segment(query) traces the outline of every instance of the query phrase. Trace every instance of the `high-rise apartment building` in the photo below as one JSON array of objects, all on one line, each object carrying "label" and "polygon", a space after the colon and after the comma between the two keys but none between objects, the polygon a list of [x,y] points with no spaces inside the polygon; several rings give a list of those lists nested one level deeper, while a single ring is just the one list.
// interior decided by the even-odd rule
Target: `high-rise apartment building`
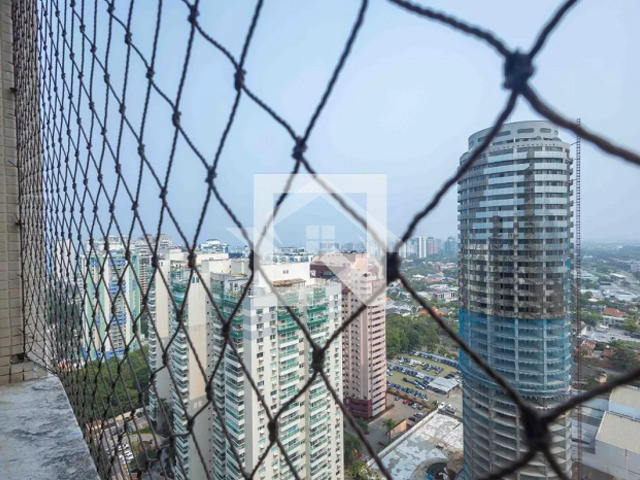
[{"label": "high-rise apartment building", "polygon": [[457,251],[457,242],[455,237],[451,236],[449,237],[448,237],[444,244],[444,254],[448,256],[452,256],[456,255]]},{"label": "high-rise apartment building", "polygon": [[[195,360],[197,355],[207,376],[213,375],[216,362],[223,357],[212,383],[213,400],[222,417],[211,406],[196,418],[193,434],[176,443],[176,477],[196,480],[207,478],[205,470],[216,479],[242,479],[240,468],[250,472],[266,453],[265,457],[254,478],[287,480],[294,477],[277,445],[268,451],[269,441],[267,409],[274,415],[296,394],[313,373],[311,348],[303,333],[262,275],[258,273],[232,323],[231,336],[237,355],[229,345],[224,350],[223,322],[206,294],[198,276],[193,276],[187,293],[189,268],[180,262],[162,260],[159,267],[170,279],[170,295],[154,280],[154,310],[160,339],[150,335],[150,354],[155,368],[163,362],[161,344],[167,345],[166,338],[179,332],[170,348],[169,365],[173,380],[166,375],[156,377],[158,394],[172,405],[174,431],[186,432],[186,413],[191,416],[200,409],[206,400],[202,373]],[[278,420],[279,437],[299,476],[312,480],[342,478],[342,416],[323,379],[318,376],[306,393],[287,408]],[[340,285],[310,278],[308,262],[262,265],[274,287],[307,327],[314,342],[322,346],[341,323]],[[248,279],[247,259],[217,259],[200,261],[200,274],[209,285],[214,300],[225,321],[234,308]],[[328,347],[324,371],[337,394],[342,398],[342,350],[339,338]],[[241,363],[246,366],[267,404],[262,404],[242,370]],[[160,418],[159,400],[154,393],[150,398],[150,408],[155,420]],[[180,326],[171,298],[179,305],[186,300]],[[205,461],[204,465],[195,447],[196,441]],[[242,460],[239,466],[231,444]],[[187,333],[194,345],[187,345]]]},{"label": "high-rise apartment building", "polygon": [[366,301],[367,306],[362,313],[352,321],[342,334],[344,403],[353,415],[368,419],[376,416],[383,412],[386,406],[386,343],[385,320],[386,297],[384,292],[372,299],[373,293],[384,285],[383,270],[366,254],[342,253],[325,253],[312,262],[312,273],[318,278],[332,279],[342,284],[342,322],[347,319]]},{"label": "high-rise apartment building", "polygon": [[427,252],[426,237],[422,236],[411,238],[409,242],[410,246],[411,254],[415,256],[416,258],[421,259],[427,257]]},{"label": "high-rise apartment building", "polygon": [[429,256],[435,255],[439,253],[439,247],[438,240],[433,237],[428,237],[426,240],[426,254]]},{"label": "high-rise apartment building", "polygon": [[[484,358],[532,404],[542,409],[549,408],[565,400],[570,389],[571,337],[568,307],[571,224],[571,163],[568,144],[558,137],[558,128],[544,120],[505,124],[484,154],[460,180],[458,192],[460,245],[460,332],[468,344]],[[513,401],[468,356],[461,352],[461,368],[463,377],[464,459],[464,479],[479,478],[520,458],[527,450],[524,440],[522,420]],[[551,450],[565,474],[571,471],[571,421],[568,413],[550,425]],[[506,478],[523,480],[557,477],[540,454],[531,462]],[[489,132],[485,129],[469,137],[469,151],[461,156],[460,164],[464,164]]]},{"label": "high-rise apartment building", "polygon": [[90,358],[109,357],[122,354],[129,343],[133,348],[137,345],[133,338],[134,331],[139,331],[140,324],[139,319],[141,295],[139,285],[136,277],[139,270],[138,256],[134,253],[130,254],[128,259],[119,237],[110,237],[105,241],[94,241],[94,248],[86,247],[87,256],[84,260],[83,271],[83,304],[85,313],[84,318],[84,355]]}]

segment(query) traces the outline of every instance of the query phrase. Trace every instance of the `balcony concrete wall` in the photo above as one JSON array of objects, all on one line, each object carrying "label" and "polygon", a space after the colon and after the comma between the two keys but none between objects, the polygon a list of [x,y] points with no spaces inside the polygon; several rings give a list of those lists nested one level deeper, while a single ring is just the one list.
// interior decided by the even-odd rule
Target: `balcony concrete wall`
[{"label": "balcony concrete wall", "polygon": [[1,72],[0,99],[0,385],[24,380],[24,366],[22,362],[24,355],[20,248],[19,207],[19,190],[17,160],[14,82],[13,39],[11,0],[0,0],[0,68]]}]

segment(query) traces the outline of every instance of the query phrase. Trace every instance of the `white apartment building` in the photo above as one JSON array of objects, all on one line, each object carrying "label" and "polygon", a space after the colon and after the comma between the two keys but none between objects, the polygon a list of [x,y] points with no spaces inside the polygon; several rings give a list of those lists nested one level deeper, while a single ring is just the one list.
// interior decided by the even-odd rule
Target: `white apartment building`
[{"label": "white apartment building", "polygon": [[[258,274],[233,320],[230,335],[238,354],[228,345],[224,348],[223,323],[197,276],[193,276],[187,293],[188,267],[178,262],[160,260],[159,269],[170,281],[172,297],[180,305],[185,298],[187,303],[181,316],[182,325],[169,297],[160,282],[154,281],[153,310],[158,329],[151,328],[149,342],[152,369],[162,365],[162,348],[175,331],[179,331],[170,348],[171,379],[167,368],[159,372],[155,380],[159,396],[169,400],[172,406],[174,432],[186,432],[186,412],[190,417],[206,403],[206,383],[196,359],[197,355],[208,378],[222,354],[220,365],[213,379],[212,392],[220,417],[211,405],[199,414],[193,426],[193,435],[186,436],[176,444],[176,478],[206,479],[205,469],[213,478],[226,479],[241,478],[236,453],[243,469],[251,472],[262,459],[255,477],[261,479],[288,479],[293,477],[278,447],[269,448],[267,408],[274,415],[299,391],[312,373],[312,351],[302,332],[262,276]],[[311,388],[281,414],[278,423],[279,437],[299,476],[313,480],[342,478],[342,415],[323,380],[318,378]],[[309,262],[265,264],[268,277],[309,330],[314,341],[321,346],[340,324],[340,286],[310,279]],[[228,319],[248,278],[247,259],[226,259],[200,261],[200,275],[210,283],[211,292],[223,318]],[[342,398],[341,344],[338,339],[328,348],[324,370],[337,394]],[[243,372],[240,362],[247,368],[265,400],[264,406]],[[154,391],[149,400],[152,415],[160,421],[158,401]],[[192,345],[188,344],[184,331],[188,332]],[[196,441],[204,463],[194,446]]]}]

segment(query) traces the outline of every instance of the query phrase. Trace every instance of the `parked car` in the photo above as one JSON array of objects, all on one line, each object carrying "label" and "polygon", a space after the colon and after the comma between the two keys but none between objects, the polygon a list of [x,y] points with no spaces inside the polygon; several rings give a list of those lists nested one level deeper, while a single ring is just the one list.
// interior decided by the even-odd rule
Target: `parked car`
[{"label": "parked car", "polygon": [[404,401],[403,399],[403,404],[408,405],[409,401],[405,399]]},{"label": "parked car", "polygon": [[408,420],[415,423],[416,422],[416,418],[414,417],[409,417]]},{"label": "parked car", "polygon": [[399,398],[397,395],[394,400],[397,401],[399,400]]}]

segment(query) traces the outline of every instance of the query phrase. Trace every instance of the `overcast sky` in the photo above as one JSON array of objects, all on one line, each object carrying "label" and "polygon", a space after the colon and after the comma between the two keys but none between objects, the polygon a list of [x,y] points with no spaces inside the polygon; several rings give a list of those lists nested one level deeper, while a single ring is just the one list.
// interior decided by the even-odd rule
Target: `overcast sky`
[{"label": "overcast sky", "polygon": [[[383,0],[372,0],[354,49],[308,144],[307,157],[319,173],[387,174],[388,220],[391,232],[400,234],[415,211],[422,207],[457,166],[470,134],[491,125],[509,94],[501,87],[502,63],[496,53],[478,41],[407,12]],[[640,65],[638,61],[640,4],[637,0],[584,0],[569,14],[538,58],[532,84],[541,96],[570,118],[581,117],[584,124],[633,149],[640,150]],[[247,58],[245,83],[298,131],[303,131],[328,81],[359,8],[359,2],[343,0],[266,0]],[[287,132],[244,95],[220,162],[217,183],[226,201],[245,225],[252,226],[253,175],[290,172],[293,143]],[[583,141],[583,239],[640,239],[640,170],[604,154]],[[233,68],[226,58],[196,34],[181,105],[181,123],[208,162],[212,160],[233,101]],[[527,49],[559,1],[534,1],[430,1],[430,5],[492,30],[509,45]],[[169,202],[184,233],[192,240],[206,194],[205,169],[182,138],[178,140],[168,190]],[[175,98],[188,38],[187,8],[182,1],[164,1],[155,80],[170,97]],[[199,19],[204,29],[238,58],[255,3],[239,0],[231,2],[203,2]],[[153,94],[145,134],[146,151],[151,162],[164,179],[172,138],[171,111],[159,95]],[[456,234],[456,197],[454,188],[418,229],[418,233],[443,238]],[[133,40],[150,59],[157,1],[137,2],[133,15]],[[143,65],[132,56],[127,95],[127,116],[139,127],[146,84]],[[236,244],[231,221],[212,198],[199,239],[217,237]],[[315,211],[282,229],[286,243],[304,243],[305,223],[340,223],[331,212],[323,219],[322,209],[332,210],[325,201],[308,204]],[[157,232],[159,213],[158,188],[145,168],[140,212],[147,231]],[[115,90],[121,92],[125,53],[122,28],[114,24],[109,67]],[[134,190],[140,164],[133,137],[124,131],[120,155],[126,177]],[[130,202],[120,189],[116,212],[123,226],[131,221]],[[540,118],[521,101],[510,120],[514,121]],[[103,35],[98,41],[102,57],[108,28],[102,5],[98,16]],[[117,144],[117,110],[110,110],[109,140]],[[116,1],[116,14],[126,20],[128,2]],[[176,237],[176,228],[165,215],[162,230]],[[346,227],[335,233],[338,241],[347,241],[350,234]],[[96,75],[96,98],[103,89],[102,75]],[[575,136],[564,131],[561,137],[572,144]],[[113,175],[107,172],[106,181],[113,189]]]}]

